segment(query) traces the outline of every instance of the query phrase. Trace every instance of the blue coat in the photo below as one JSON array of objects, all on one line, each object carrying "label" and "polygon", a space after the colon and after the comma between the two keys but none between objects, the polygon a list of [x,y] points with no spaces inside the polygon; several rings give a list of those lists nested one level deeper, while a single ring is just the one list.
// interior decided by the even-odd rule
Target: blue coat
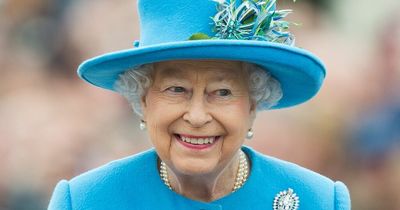
[{"label": "blue coat", "polygon": [[78,210],[85,209],[96,210],[100,209],[137,210],[272,210],[275,196],[280,192],[291,188],[297,195],[300,201],[299,210],[345,210],[350,209],[350,200],[349,193],[345,185],[340,182],[335,182],[321,175],[294,164],[263,155],[247,147],[243,147],[243,151],[248,155],[251,161],[251,170],[249,178],[242,188],[222,198],[209,203],[195,201],[184,197],[170,190],[160,179],[157,166],[157,155],[154,149],[116,161],[110,163],[76,177],[69,181],[63,180],[58,183],[55,189],[48,208],[50,210]]}]

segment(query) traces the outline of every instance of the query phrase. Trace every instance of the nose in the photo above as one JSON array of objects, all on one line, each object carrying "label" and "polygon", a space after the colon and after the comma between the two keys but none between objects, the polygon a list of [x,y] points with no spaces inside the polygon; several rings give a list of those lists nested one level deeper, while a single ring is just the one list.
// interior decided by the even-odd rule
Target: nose
[{"label": "nose", "polygon": [[183,114],[183,119],[192,126],[195,127],[201,127],[208,123],[212,121],[212,117],[208,111],[204,100],[201,96],[196,98],[198,99],[192,98],[184,115]]}]

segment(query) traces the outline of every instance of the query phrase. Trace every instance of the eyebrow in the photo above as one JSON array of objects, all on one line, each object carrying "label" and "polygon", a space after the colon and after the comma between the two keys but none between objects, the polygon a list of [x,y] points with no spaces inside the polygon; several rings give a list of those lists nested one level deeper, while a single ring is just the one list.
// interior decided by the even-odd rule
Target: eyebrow
[{"label": "eyebrow", "polygon": [[174,78],[180,79],[184,79],[185,77],[185,71],[181,69],[171,68],[172,67],[168,67],[164,69],[161,69],[160,73],[159,73],[162,78],[165,79],[176,79]]},{"label": "eyebrow", "polygon": [[215,74],[215,77],[213,77],[209,80],[212,82],[231,82],[237,80],[239,81],[245,78],[241,78],[242,75],[239,74],[241,73],[235,72],[236,73],[225,71],[223,72],[219,72]]},{"label": "eyebrow", "polygon": [[[176,68],[172,67],[167,67],[159,70],[161,71],[159,73],[162,79],[164,80],[173,79],[187,79],[186,74],[187,76],[187,72],[183,69]],[[227,71],[219,72],[215,72],[215,76],[210,78],[210,81],[213,82],[224,82],[222,81],[230,82],[238,78],[240,79],[240,75],[238,73],[232,74],[228,73],[228,68]],[[211,68],[209,71],[213,71]]]}]

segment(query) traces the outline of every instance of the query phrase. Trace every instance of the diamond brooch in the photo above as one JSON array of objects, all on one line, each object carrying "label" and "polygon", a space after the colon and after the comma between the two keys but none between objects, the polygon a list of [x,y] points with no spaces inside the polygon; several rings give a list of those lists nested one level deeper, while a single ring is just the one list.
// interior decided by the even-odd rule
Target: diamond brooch
[{"label": "diamond brooch", "polygon": [[289,188],[288,190],[282,191],[278,193],[275,197],[273,205],[273,209],[276,210],[297,210],[299,206],[299,197],[294,193],[293,189]]}]

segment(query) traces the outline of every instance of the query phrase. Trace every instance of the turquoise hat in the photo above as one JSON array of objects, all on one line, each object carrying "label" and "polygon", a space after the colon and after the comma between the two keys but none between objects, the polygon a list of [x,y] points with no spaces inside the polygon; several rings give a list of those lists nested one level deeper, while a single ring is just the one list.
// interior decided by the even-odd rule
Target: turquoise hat
[{"label": "turquoise hat", "polygon": [[114,91],[114,85],[120,74],[126,71],[145,64],[169,60],[217,59],[226,60],[237,60],[256,64],[268,71],[280,82],[283,93],[283,98],[272,109],[288,107],[302,103],[313,97],[319,90],[325,77],[325,68],[321,60],[311,53],[305,50],[294,46],[294,36],[288,30],[289,23],[282,19],[292,11],[288,10],[277,10],[275,6],[275,0],[169,0],[165,1],[149,0],[138,0],[138,7],[140,19],[141,39],[135,42],[134,46],[130,49],[105,54],[85,61],[78,67],[78,75],[84,80],[96,86]]}]

